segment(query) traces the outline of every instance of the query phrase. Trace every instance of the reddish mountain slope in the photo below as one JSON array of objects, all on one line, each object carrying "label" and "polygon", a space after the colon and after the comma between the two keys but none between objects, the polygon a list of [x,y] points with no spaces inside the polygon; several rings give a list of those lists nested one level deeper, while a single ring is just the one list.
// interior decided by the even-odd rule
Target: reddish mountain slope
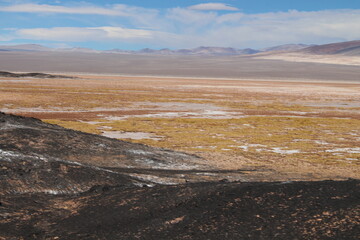
[{"label": "reddish mountain slope", "polygon": [[314,54],[342,54],[351,55],[352,51],[357,51],[359,54],[360,44],[360,40],[356,40],[358,41],[354,41],[335,43],[322,45],[318,45],[306,48],[302,50],[302,52]]}]

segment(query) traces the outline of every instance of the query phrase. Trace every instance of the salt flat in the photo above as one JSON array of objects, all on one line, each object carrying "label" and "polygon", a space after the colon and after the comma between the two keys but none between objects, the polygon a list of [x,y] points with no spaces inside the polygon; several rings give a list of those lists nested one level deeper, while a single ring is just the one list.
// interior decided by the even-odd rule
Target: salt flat
[{"label": "salt flat", "polygon": [[190,56],[162,56],[140,55],[121,54],[101,53],[83,53],[45,52],[0,52],[0,65],[2,70],[7,71],[34,72],[78,73],[114,74],[119,75],[191,77],[210,78],[258,79],[283,80],[298,80],[312,81],[316,80],[329,81],[354,81],[359,82],[360,70],[359,66],[354,66],[338,64],[331,64],[300,62],[294,62],[278,60],[260,59],[256,57],[246,56],[218,56],[214,57]]}]

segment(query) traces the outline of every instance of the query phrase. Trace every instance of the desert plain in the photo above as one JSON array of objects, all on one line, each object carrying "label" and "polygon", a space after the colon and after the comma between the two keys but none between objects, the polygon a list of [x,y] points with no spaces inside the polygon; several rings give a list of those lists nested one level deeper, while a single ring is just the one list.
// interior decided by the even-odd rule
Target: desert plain
[{"label": "desert plain", "polygon": [[[360,82],[358,78],[358,67],[335,64],[294,63],[272,60],[251,60],[245,60],[253,64],[259,63],[274,67],[267,69],[256,68],[256,72],[246,74],[228,77],[210,76],[212,72],[189,76],[179,76],[182,72],[171,74],[167,73],[160,76],[142,76],[141,72],[134,72],[123,66],[114,73],[102,73],[80,74],[62,69],[52,69],[75,78],[67,79],[13,78],[1,77],[0,82],[0,111],[30,117],[38,118],[46,122],[72,129],[143,144],[194,154],[201,157],[198,164],[207,169],[223,170],[258,169],[245,175],[237,175],[221,176],[230,181],[256,181],[265,179],[269,181],[343,179],[360,177]],[[189,66],[192,64],[183,62],[179,66]],[[197,62],[197,70],[203,66]],[[151,66],[155,73],[157,68]],[[301,71],[305,72],[300,79]],[[124,74],[118,73],[124,69]]]}]

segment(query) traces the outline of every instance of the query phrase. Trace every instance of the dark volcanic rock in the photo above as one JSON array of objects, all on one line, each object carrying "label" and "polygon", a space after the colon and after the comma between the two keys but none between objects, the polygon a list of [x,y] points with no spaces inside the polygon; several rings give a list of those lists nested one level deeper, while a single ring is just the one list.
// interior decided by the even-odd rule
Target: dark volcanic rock
[{"label": "dark volcanic rock", "polygon": [[163,149],[150,147],[145,145],[132,143],[67,129],[59,126],[45,123],[37,119],[18,116],[0,113],[0,148],[4,151],[11,151],[29,154],[37,154],[59,158],[63,160],[71,161],[103,167],[131,167],[177,169],[188,169],[193,166],[187,163],[200,159],[198,157],[186,154]]},{"label": "dark volcanic rock", "polygon": [[[148,180],[137,180],[129,176],[135,171],[137,175],[144,173],[139,169],[183,169],[188,169],[192,160],[198,160],[196,156],[171,151],[118,140],[71,130],[55,125],[45,123],[37,119],[0,113],[0,186],[2,190],[0,194],[26,192],[43,192],[59,194],[83,192],[95,185],[123,185],[148,183]],[[149,179],[149,171],[141,177]]]},{"label": "dark volcanic rock", "polygon": [[14,73],[2,71],[0,71],[0,77],[4,77],[19,78],[27,77],[40,78],[73,78],[75,77],[60,75],[56,75],[40,73]]},{"label": "dark volcanic rock", "polygon": [[359,189],[360,181],[334,182],[330,181],[320,182],[269,183],[208,183],[171,186],[159,186],[152,188],[108,188],[91,191],[78,196],[60,196],[56,197],[40,194],[7,195],[2,200],[3,217],[0,221],[0,236],[9,239],[17,239],[21,237],[28,239],[222,239],[358,239],[360,222]]},{"label": "dark volcanic rock", "polygon": [[14,152],[0,150],[0,160],[1,164],[0,169],[0,195],[15,193],[35,193],[39,192],[53,194],[70,194],[87,191],[92,187],[96,185],[113,185],[132,186],[135,184],[141,184],[141,182],[122,174],[101,168],[73,163],[50,157],[46,157],[34,154],[26,155]]},{"label": "dark volcanic rock", "polygon": [[59,126],[47,124],[37,119],[22,117],[0,113],[0,195],[12,193],[33,193],[40,192],[54,194],[65,194],[83,192],[88,190],[95,185],[128,185],[139,184],[142,182],[125,175],[103,168],[94,165],[71,161],[66,158],[66,149],[60,139],[67,141],[66,134],[73,134],[67,137],[76,139],[76,132],[67,130]]},{"label": "dark volcanic rock", "polygon": [[[224,181],[166,186],[145,180],[150,178],[163,179],[178,175],[194,174],[210,170],[190,169],[199,158],[194,156],[139,144],[135,144],[70,130],[34,119],[0,113],[0,239],[222,239],[357,239],[360,234],[360,180],[311,182],[244,183]],[[229,172],[217,171],[223,179]]]}]

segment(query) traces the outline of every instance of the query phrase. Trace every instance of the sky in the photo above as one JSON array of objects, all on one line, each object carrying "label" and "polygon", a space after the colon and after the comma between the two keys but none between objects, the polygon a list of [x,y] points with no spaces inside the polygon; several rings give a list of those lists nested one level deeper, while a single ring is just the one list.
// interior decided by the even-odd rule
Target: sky
[{"label": "sky", "polygon": [[83,47],[104,50],[117,48],[131,50],[146,48],[160,49],[165,48],[177,49],[184,48],[193,48],[201,46],[210,46],[259,49],[278,45],[294,43],[313,44],[321,44],[335,42],[356,40],[360,39],[360,0],[304,0],[300,1],[278,0],[132,0],[91,0],[75,1],[53,0],[0,0],[0,45],[9,45],[34,43],[56,48]]}]

